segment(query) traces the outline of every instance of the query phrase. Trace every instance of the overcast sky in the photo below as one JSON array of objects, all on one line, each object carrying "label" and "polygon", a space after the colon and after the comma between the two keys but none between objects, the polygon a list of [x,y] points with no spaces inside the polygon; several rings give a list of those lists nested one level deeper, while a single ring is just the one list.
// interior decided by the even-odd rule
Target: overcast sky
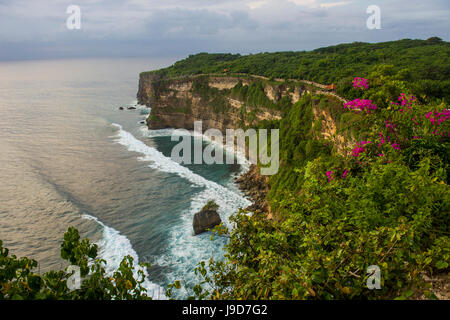
[{"label": "overcast sky", "polygon": [[[356,41],[373,42],[395,40],[404,38],[421,39],[438,36],[449,42],[450,36],[450,0],[444,0],[239,0],[41,0],[0,0],[0,60],[88,57],[133,57],[137,56],[178,57],[200,52],[218,52],[249,53],[294,50],[308,50],[325,46]],[[66,10],[69,5],[78,5],[81,9],[81,30],[69,30],[66,26],[67,15]],[[369,15],[365,12],[369,5],[378,5],[381,10],[381,30],[370,30],[365,26]]]}]

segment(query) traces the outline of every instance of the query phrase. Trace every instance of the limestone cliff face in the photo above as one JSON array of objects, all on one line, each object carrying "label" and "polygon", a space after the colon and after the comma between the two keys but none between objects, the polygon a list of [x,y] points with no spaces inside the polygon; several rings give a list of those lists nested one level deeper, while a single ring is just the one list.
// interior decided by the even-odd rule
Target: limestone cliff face
[{"label": "limestone cliff face", "polygon": [[[194,130],[194,121],[203,120],[203,131],[212,128],[219,129],[224,135],[227,129],[234,129],[250,125],[261,120],[281,119],[281,113],[277,110],[265,108],[261,106],[253,107],[246,106],[244,102],[230,94],[231,90],[240,82],[244,86],[256,81],[262,81],[264,93],[269,100],[275,103],[288,96],[292,103],[296,103],[305,93],[311,93],[330,96],[330,104],[334,104],[336,108],[342,108],[341,104],[346,101],[331,92],[325,92],[321,88],[315,89],[306,81],[307,87],[300,85],[292,80],[275,79],[277,81],[269,81],[265,77],[244,75],[233,76],[217,75],[202,75],[167,79],[152,73],[144,73],[140,75],[139,90],[137,95],[139,103],[152,107],[151,115],[146,122],[150,129],[179,128]],[[342,154],[346,153],[348,148],[354,143],[353,139],[337,132],[337,123],[340,119],[334,119],[327,108],[322,108],[317,105],[313,107],[314,120],[321,121],[320,138],[328,139],[334,143],[338,152]],[[321,84],[313,84],[317,87]]]},{"label": "limestone cliff face", "polygon": [[[244,102],[231,96],[230,92],[240,81],[244,86],[258,80],[246,77],[206,76],[197,76],[169,79],[165,79],[153,74],[141,74],[137,98],[139,103],[153,108],[147,122],[150,129],[174,128],[182,128],[190,130],[194,129],[194,121],[203,120],[203,131],[212,128],[220,129],[224,134],[226,129],[235,129],[261,120],[282,119],[279,111],[259,106],[257,107],[244,106]],[[283,96],[283,92],[275,86],[270,91],[273,95],[270,99],[277,101]],[[207,86],[207,88],[194,88],[196,82]],[[293,97],[301,97],[297,89],[297,96],[293,93]],[[284,91],[284,95],[291,94]]]},{"label": "limestone cliff face", "polygon": [[[259,80],[262,84],[265,96],[274,103],[288,97],[293,104],[299,101],[304,94],[311,94],[328,96],[327,103],[323,107],[314,99],[312,108],[313,116],[313,128],[318,124],[317,139],[327,139],[335,145],[337,152],[344,154],[354,141],[338,132],[337,127],[338,120],[333,117],[332,108],[343,108],[342,103],[346,101],[332,93],[321,90],[309,85],[304,86],[293,80],[274,79],[274,81],[258,76],[243,76],[203,75],[168,79],[151,73],[144,73],[140,75],[139,88],[137,96],[139,104],[147,105],[152,108],[151,114],[147,121],[148,127],[152,129],[179,128],[193,130],[195,121],[201,120],[203,131],[212,128],[218,129],[225,135],[227,129],[234,129],[248,126],[261,120],[281,119],[281,112],[261,106],[249,107],[231,92],[240,83],[244,86]],[[253,166],[251,170],[239,178],[238,182],[247,195],[252,198],[254,204],[250,209],[265,212],[271,212],[265,196],[270,188],[267,177],[260,176],[258,168]]]},{"label": "limestone cliff face", "polygon": [[334,145],[338,153],[342,155],[347,155],[349,149],[355,142],[353,137],[346,135],[338,133],[336,119],[334,119],[330,111],[326,109],[321,109],[316,106],[315,105],[312,109],[315,121],[320,121],[320,134],[321,138],[330,140]]}]

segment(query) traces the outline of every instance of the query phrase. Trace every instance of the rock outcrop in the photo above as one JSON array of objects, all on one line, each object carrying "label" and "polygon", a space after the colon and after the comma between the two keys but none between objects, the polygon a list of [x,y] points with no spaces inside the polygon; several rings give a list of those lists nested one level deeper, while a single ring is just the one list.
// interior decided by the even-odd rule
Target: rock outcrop
[{"label": "rock outcrop", "polygon": [[193,225],[194,235],[198,235],[199,234],[207,231],[213,228],[221,223],[221,219],[219,214],[217,210],[219,206],[213,201],[209,201],[202,209],[202,210],[194,215],[193,221]]},{"label": "rock outcrop", "polygon": [[[147,122],[150,129],[179,128],[193,130],[195,121],[201,120],[203,124],[203,130],[218,129],[225,135],[226,129],[235,129],[262,120],[281,119],[281,111],[270,109],[260,106],[256,107],[246,106],[244,102],[232,97],[227,93],[240,82],[244,85],[248,85],[253,81],[261,81],[260,79],[243,77],[209,76],[196,76],[167,79],[151,73],[145,73],[140,75],[139,89],[137,97],[139,103],[152,107],[151,114]],[[195,81],[202,81],[205,88],[195,89]],[[203,91],[213,90],[214,94]],[[248,114],[252,114],[253,118],[247,117]]]},{"label": "rock outcrop", "polygon": [[234,180],[239,184],[239,188],[243,191],[245,195],[251,199],[252,205],[247,208],[250,211],[257,212],[255,211],[265,212],[269,212],[269,206],[266,199],[266,196],[269,191],[269,187],[268,183],[269,177],[260,175],[260,171],[256,165],[252,165],[249,170]]}]

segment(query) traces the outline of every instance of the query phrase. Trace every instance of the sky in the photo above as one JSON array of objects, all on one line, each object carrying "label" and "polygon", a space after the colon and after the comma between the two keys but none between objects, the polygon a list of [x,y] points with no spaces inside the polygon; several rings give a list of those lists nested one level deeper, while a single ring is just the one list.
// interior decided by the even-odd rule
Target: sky
[{"label": "sky", "polygon": [[[326,46],[357,41],[376,42],[404,39],[426,39],[433,36],[438,36],[446,41],[450,40],[450,0],[270,0],[68,0],[0,0],[0,60],[113,57],[180,57],[201,52],[227,52],[244,54],[263,52],[309,50]],[[368,29],[366,22],[370,15],[366,10],[371,4],[380,7],[381,29]],[[79,6],[81,14],[80,29],[67,29],[68,16],[67,7],[71,5]]]}]

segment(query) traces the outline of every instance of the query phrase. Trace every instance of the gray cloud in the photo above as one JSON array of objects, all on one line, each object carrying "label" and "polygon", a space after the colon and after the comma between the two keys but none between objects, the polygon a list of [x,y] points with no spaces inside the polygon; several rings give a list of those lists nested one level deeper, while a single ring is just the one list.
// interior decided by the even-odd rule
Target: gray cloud
[{"label": "gray cloud", "polygon": [[[247,53],[253,52],[287,50],[305,50],[343,42],[364,41],[386,41],[404,38],[425,38],[437,35],[448,41],[450,37],[450,3],[446,0],[423,1],[415,0],[360,0],[150,0],[0,0],[0,59],[15,59],[114,56],[174,55],[180,56],[201,51],[225,51]],[[367,30],[366,25],[366,8],[375,2],[381,7],[382,21],[382,30]],[[67,18],[66,9],[69,4],[80,5],[82,12],[82,29],[71,31],[64,26]]]}]

